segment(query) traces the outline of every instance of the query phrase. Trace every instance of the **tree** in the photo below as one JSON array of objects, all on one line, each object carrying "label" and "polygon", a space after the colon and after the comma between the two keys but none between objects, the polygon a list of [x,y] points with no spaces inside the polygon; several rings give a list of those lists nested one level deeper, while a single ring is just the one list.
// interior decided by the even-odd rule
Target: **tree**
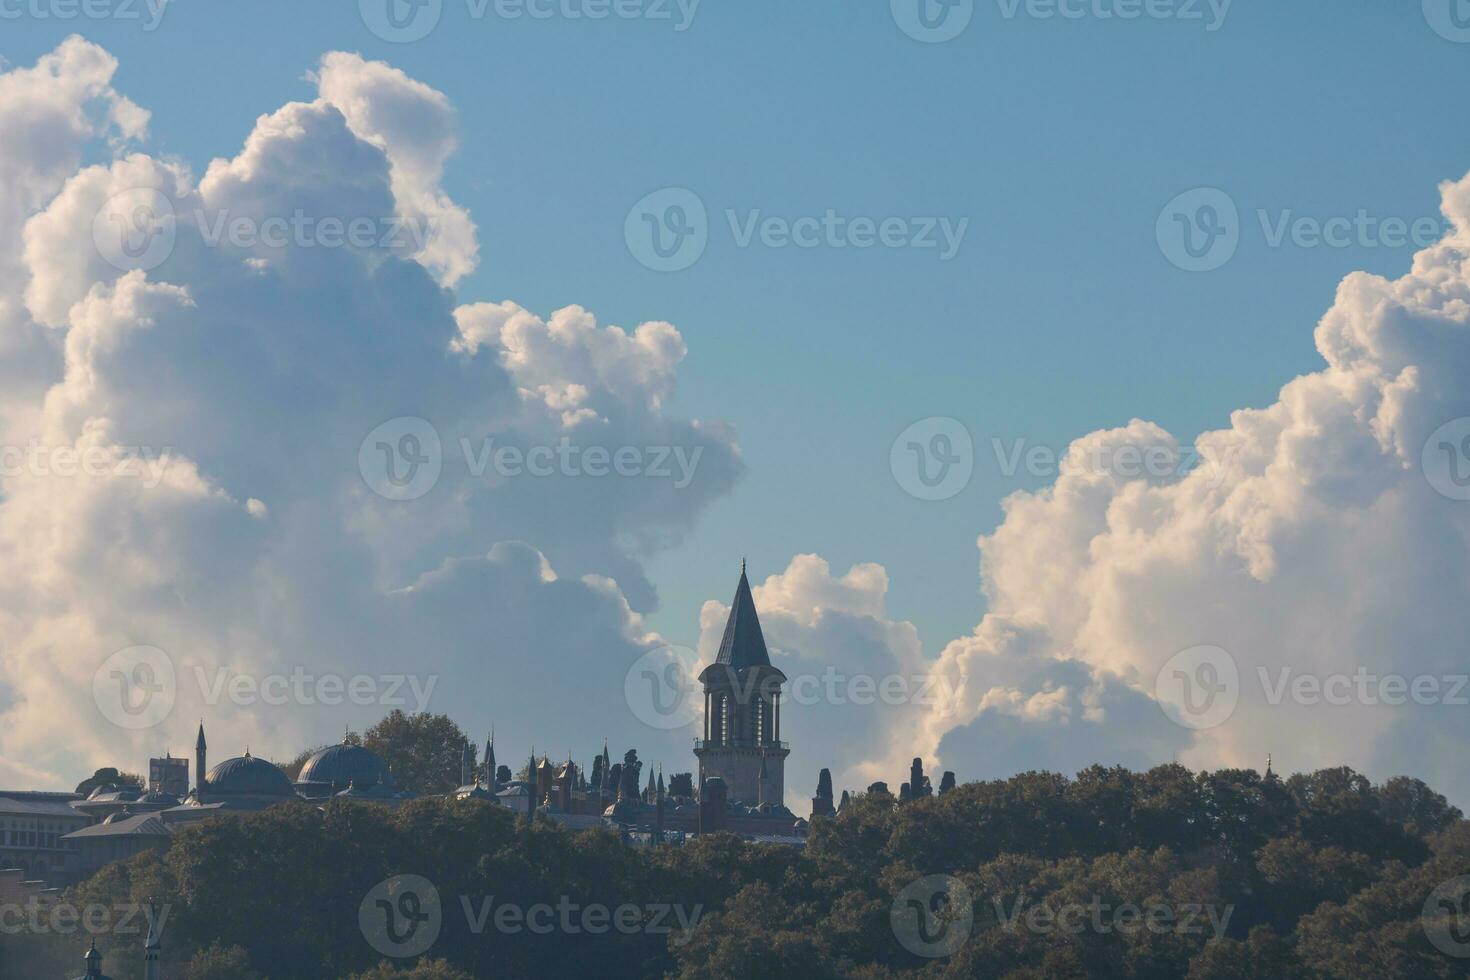
[{"label": "tree", "polygon": [[396,709],[381,721],[367,730],[362,737],[363,746],[378,754],[391,769],[397,786],[420,795],[448,794],[460,786],[463,753],[468,744],[471,773],[476,761],[475,748],[460,728],[447,716],[424,713],[409,715]]},{"label": "tree", "polygon": [[130,785],[141,789],[145,785],[142,777],[134,773],[122,772],[112,766],[96,770],[92,776],[78,784],[74,792],[84,797],[88,795],[97,787],[108,785]]},{"label": "tree", "polygon": [[194,954],[187,962],[181,972],[181,980],[260,980],[260,975],[250,968],[246,950],[238,946],[223,948],[216,943]]}]

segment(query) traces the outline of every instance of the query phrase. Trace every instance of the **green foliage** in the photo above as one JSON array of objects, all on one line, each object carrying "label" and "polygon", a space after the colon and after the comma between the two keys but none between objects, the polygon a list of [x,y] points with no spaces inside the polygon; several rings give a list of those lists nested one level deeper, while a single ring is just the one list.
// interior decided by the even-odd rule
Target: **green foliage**
[{"label": "green foliage", "polygon": [[111,784],[120,786],[125,784],[129,784],[139,788],[144,787],[144,781],[141,776],[133,773],[122,772],[112,766],[96,770],[92,776],[78,784],[74,792],[85,797],[91,793],[97,787]]},{"label": "green foliage", "polygon": [[422,795],[450,793],[460,786],[462,755],[468,742],[471,774],[476,770],[476,749],[462,730],[447,716],[424,713],[409,715],[399,710],[395,710],[361,735],[361,744],[379,755],[390,768],[398,787]]},{"label": "green foliage", "polygon": [[[856,797],[838,817],[815,822],[806,849],[747,844],[726,833],[654,850],[629,847],[610,832],[568,833],[544,817],[531,822],[478,800],[421,799],[399,809],[341,802],[283,805],[260,814],[212,820],[180,831],[168,849],[110,866],[65,896],[75,904],[167,903],[166,975],[247,980],[342,977],[364,980],[454,980],[483,976],[926,978],[1185,977],[1195,980],[1464,977],[1470,965],[1435,948],[1421,920],[1426,899],[1439,884],[1470,873],[1470,822],[1420,782],[1399,778],[1376,788],[1350,769],[1332,769],[1282,780],[1241,769],[1197,774],[1172,764],[1143,773],[1094,766],[1072,778],[1036,771],[902,804],[881,791]],[[387,960],[359,931],[359,906],[379,883],[403,873],[429,878],[442,900],[443,930],[421,960]],[[899,939],[892,913],[907,907],[909,887],[928,875],[944,875],[971,899],[972,924],[949,955],[926,958]],[[637,928],[596,933],[554,925],[548,932],[498,927],[492,910],[568,904],[632,909]],[[76,975],[84,942],[0,936],[0,963],[37,977]],[[107,943],[107,972],[121,978],[138,976],[142,938]],[[404,718],[367,739],[406,732],[439,732],[431,741],[459,752],[459,736],[435,723]],[[677,909],[691,928],[652,929],[651,908]]]}]

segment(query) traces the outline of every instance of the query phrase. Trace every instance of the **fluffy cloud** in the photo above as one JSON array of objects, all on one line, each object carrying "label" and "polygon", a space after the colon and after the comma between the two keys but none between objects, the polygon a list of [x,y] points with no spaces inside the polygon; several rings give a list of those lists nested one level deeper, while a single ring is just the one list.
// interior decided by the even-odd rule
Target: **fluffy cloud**
[{"label": "fluffy cloud", "polygon": [[[1272,406],[1233,413],[1230,428],[1200,436],[1201,465],[1182,476],[1150,480],[1126,479],[1106,464],[1123,446],[1174,454],[1178,443],[1159,427],[1142,422],[1078,439],[1053,486],[1006,500],[1004,522],[980,542],[988,614],[972,635],[949,644],[936,663],[946,700],[924,720],[920,741],[951,767],[991,776],[1031,766],[1073,769],[1092,761],[1148,766],[1178,756],[1188,764],[1262,766],[1268,752],[1292,770],[1347,763],[1379,778],[1400,772],[1419,776],[1465,802],[1470,789],[1458,752],[1470,729],[1458,676],[1464,675],[1470,504],[1453,498],[1470,428],[1440,430],[1470,412],[1470,178],[1441,187],[1452,233],[1416,256],[1411,270],[1397,281],[1360,273],[1347,276],[1315,334],[1326,367],[1287,383]],[[1155,681],[1174,655],[1201,645],[1223,647],[1239,669],[1239,705],[1225,722],[1196,731],[1170,725],[1152,699],[1157,691],[1172,705],[1186,693]],[[1438,684],[1437,704],[1387,703],[1405,696],[1389,676]],[[1226,681],[1189,662],[1184,674],[1218,687]],[[1291,689],[1303,674],[1328,687]]]},{"label": "fluffy cloud", "polygon": [[[106,87],[114,62],[98,48],[73,39],[37,67],[0,76],[1,122],[22,137],[0,142],[0,170],[39,173],[24,194],[5,199],[23,233],[0,244],[4,297],[17,329],[49,340],[53,367],[2,411],[5,457],[0,493],[0,781],[63,786],[92,764],[141,765],[146,753],[186,749],[199,716],[207,717],[215,753],[287,756],[400,706],[448,712],[472,729],[495,724],[508,753],[541,749],[586,757],[605,737],[687,766],[687,740],[653,734],[617,704],[628,667],[659,642],[639,616],[655,602],[638,557],[679,538],[708,503],[729,490],[740,473],[739,453],[727,428],[671,415],[664,409],[685,345],[672,325],[602,326],[578,307],[541,319],[509,303],[457,307],[448,287],[476,264],[475,226],[438,184],[455,139],[448,100],[388,66],[330,53],[312,76],[319,96],[262,115],[234,158],[212,161],[199,179],[186,162],[160,159],[120,139],[141,137],[144,115]],[[94,678],[114,652],[144,645],[165,651],[177,688],[169,714],[153,727],[118,727],[94,695]],[[422,420],[438,439],[438,480],[415,500],[391,500],[372,491],[370,431],[401,417]],[[532,475],[498,466],[494,449],[682,451],[690,470],[602,476],[591,461]],[[423,239],[326,242],[325,221],[429,229]],[[333,705],[333,677],[372,679],[374,703]],[[47,141],[20,122],[45,116],[69,142],[41,161]],[[27,81],[36,72],[78,76],[60,95]],[[81,167],[84,144],[113,137],[104,161]],[[493,308],[516,312],[492,337],[478,326]],[[269,241],[262,232],[296,215],[311,222]],[[132,263],[139,235],[170,247]],[[88,102],[103,105],[103,122],[75,123]],[[126,683],[153,684],[158,677],[122,670]]]},{"label": "fluffy cloud", "polygon": [[0,74],[0,173],[0,420],[8,421],[34,407],[37,395],[57,376],[60,359],[56,341],[26,315],[22,298],[28,276],[22,256],[22,230],[25,220],[53,196],[77,169],[88,144],[104,139],[115,152],[146,133],[149,114],[113,90],[110,83],[117,66],[115,59],[94,45],[72,37],[30,68],[20,68]]}]

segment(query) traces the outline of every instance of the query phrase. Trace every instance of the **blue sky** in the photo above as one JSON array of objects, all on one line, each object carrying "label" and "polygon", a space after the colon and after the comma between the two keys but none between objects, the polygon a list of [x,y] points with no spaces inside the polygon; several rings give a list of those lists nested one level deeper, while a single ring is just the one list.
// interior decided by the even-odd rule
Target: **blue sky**
[{"label": "blue sky", "polygon": [[[1470,149],[1461,91],[1470,71],[1465,2],[958,0],[951,40],[921,42],[916,1],[736,4],[617,0],[638,17],[572,18],[597,0],[535,0],[551,17],[471,16],[479,0],[444,0],[438,25],[419,41],[392,44],[360,12],[387,3],[174,0],[152,32],[133,19],[41,17],[69,0],[0,0],[2,131],[28,134],[0,152],[0,166],[35,179],[0,188],[0,211],[31,220],[0,243],[0,449],[61,437],[61,450],[109,435],[174,444],[200,476],[135,500],[127,483],[87,492],[50,474],[0,475],[0,543],[15,560],[0,606],[18,638],[0,652],[0,776],[75,718],[90,719],[85,743],[7,778],[64,784],[68,768],[113,757],[116,736],[87,696],[33,665],[65,647],[83,677],[111,652],[140,644],[260,676],[291,662],[429,669],[457,679],[431,706],[519,745],[563,734],[579,753],[607,733],[680,766],[688,743],[613,707],[551,734],[544,714],[481,675],[533,690],[578,670],[584,700],[616,687],[652,641],[645,629],[706,653],[719,628],[702,604],[728,600],[746,555],[771,642],[796,665],[931,674],[954,685],[936,707],[877,716],[830,704],[790,730],[808,741],[788,784],[799,797],[822,764],[855,788],[926,751],[969,778],[1094,762],[1242,764],[1296,742],[1301,762],[1433,776],[1469,799],[1453,740],[1425,755],[1440,715],[1283,709],[1256,691],[1253,671],[1463,670],[1456,607],[1470,569],[1443,531],[1466,516],[1422,449],[1470,417],[1460,252],[1470,252],[1470,205]],[[573,480],[479,485],[456,474],[416,506],[365,498],[355,459],[363,431],[422,406],[533,443],[574,427],[554,398],[585,385],[591,415],[627,439],[698,441],[710,451],[690,492]],[[189,241],[141,281],[107,259],[92,219],[137,188],[261,218],[297,206],[474,218],[479,265],[448,291],[432,250],[399,265],[293,248],[268,256]],[[1231,465],[1155,488],[1007,462],[1080,444],[1105,452],[1163,442],[1162,431],[1188,446],[1204,431]],[[1178,654],[1226,648],[1247,682],[1238,719],[1206,733],[1165,719],[1156,682]],[[227,736],[285,755],[382,712],[297,712],[289,723],[205,701]],[[913,426],[970,435],[969,478],[926,500],[901,462]],[[637,232],[643,215],[672,222],[671,200],[688,205],[705,248],[658,272]],[[615,325],[672,322],[689,351],[681,364],[658,329],[635,341],[549,317],[572,303]],[[751,227],[839,221],[847,238],[800,248]],[[433,139],[452,106],[459,144],[441,173]],[[996,608],[981,599],[978,535],[995,535],[987,551]],[[852,247],[862,224],[896,228],[893,246]],[[195,703],[181,694],[168,736],[191,737]],[[99,102],[115,115],[87,126],[64,123]],[[152,113],[141,136],[121,97]],[[57,77],[25,72],[56,51]],[[545,319],[509,321],[508,300]],[[564,576],[551,583],[532,548]],[[514,336],[536,347],[517,363]]]},{"label": "blue sky", "polygon": [[[328,48],[384,59],[449,95],[459,113],[463,140],[444,185],[481,225],[482,265],[458,290],[467,299],[512,299],[540,313],[577,301],[611,324],[668,319],[690,343],[675,404],[686,414],[734,423],[750,470],[729,498],[710,508],[685,543],[652,559],[660,630],[690,639],[698,602],[728,592],[739,554],[766,573],[797,552],[820,552],[836,566],[877,560],[891,572],[890,608],[935,644],[971,629],[981,613],[974,537],[997,524],[1001,497],[1049,481],[1000,472],[991,438],[1062,448],[1075,436],[1137,417],[1156,421],[1182,439],[1225,424],[1232,408],[1267,404],[1284,381],[1318,365],[1310,331],[1347,271],[1403,272],[1412,248],[1270,248],[1255,214],[1436,216],[1436,184],[1470,167],[1470,130],[1450,92],[1470,77],[1470,48],[1435,35],[1415,4],[1333,0],[1233,4],[1215,32],[1204,21],[1032,18],[982,1],[965,33],[945,44],[922,44],[901,33],[885,3],[700,4],[688,31],[667,20],[471,19],[463,2],[449,2],[437,30],[419,43],[389,44],[372,35],[351,2],[224,4],[177,0],[152,34],[131,23],[72,22],[122,61],[115,85],[152,111],[156,145],[196,165],[233,153],[258,114],[311,91],[300,78]],[[970,220],[959,255],[944,263],[930,250],[737,247],[724,214],[820,215],[830,208],[847,217],[927,216]],[[1190,275],[1165,261],[1153,237],[1157,213],[1177,192],[1214,185],[1235,197],[1246,222],[1240,252],[1220,271]],[[677,274],[647,271],[627,251],[622,224],[634,201],[666,185],[694,189],[711,209],[713,240],[699,263]],[[888,445],[910,423],[934,415],[960,418],[976,438],[975,476],[963,493],[940,503],[909,498],[888,473]],[[4,55],[27,64],[65,35],[55,21],[6,23]]]}]

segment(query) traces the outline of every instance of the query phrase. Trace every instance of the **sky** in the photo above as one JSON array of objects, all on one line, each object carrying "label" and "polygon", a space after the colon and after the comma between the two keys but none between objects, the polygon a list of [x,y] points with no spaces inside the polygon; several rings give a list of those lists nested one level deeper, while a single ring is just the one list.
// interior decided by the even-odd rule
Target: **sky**
[{"label": "sky", "polygon": [[[421,670],[444,678],[430,705],[511,740],[589,755],[606,727],[677,770],[688,733],[640,728],[617,694],[630,663],[667,643],[708,655],[745,556],[777,662],[945,679],[939,702],[865,711],[825,700],[791,716],[789,798],[802,798],[823,764],[854,789],[923,753],[968,778],[1092,762],[1258,764],[1269,750],[1289,768],[1350,762],[1378,778],[1406,769],[1470,800],[1452,763],[1409,751],[1452,705],[1396,713],[1378,705],[1270,705],[1256,671],[1444,673],[1453,662],[1460,509],[1418,471],[1427,434],[1459,414],[1465,375],[1425,383],[1465,342],[1437,326],[1421,344],[1362,339],[1407,327],[1352,275],[1385,276],[1414,315],[1466,326],[1451,273],[1405,283],[1415,261],[1450,269],[1441,185],[1470,171],[1470,134],[1453,93],[1470,77],[1470,45],[1450,3],[960,2],[930,32],[916,3],[698,4],[629,0],[600,20],[588,0],[425,7],[406,42],[379,16],[385,4],[173,1],[156,21],[140,1],[63,21],[57,0],[0,3],[0,57],[23,72],[77,34],[101,52],[64,57],[77,87],[28,78],[0,114],[9,182],[0,263],[4,440],[176,447],[192,464],[167,503],[21,473],[0,483],[0,523],[13,571],[0,593],[8,682],[0,682],[0,782],[60,784],[117,754],[117,734],[87,689],[108,653],[143,645],[257,677],[296,663]],[[432,415],[451,454],[461,438],[536,445],[599,426],[623,445],[703,447],[694,479],[483,479],[454,470],[421,498],[393,501],[351,485],[362,435],[387,419]],[[77,257],[104,202],[141,186],[162,189],[181,211],[391,213],[434,229],[425,249],[310,250],[211,245],[186,228],[166,262],[128,277]],[[233,739],[287,757],[381,711],[206,710],[181,693],[167,719],[127,737],[137,756],[213,714]],[[1200,730],[1165,718],[1155,680],[1173,655],[1204,645],[1226,649],[1246,681],[1237,718]],[[1055,464],[1074,444],[1110,453],[1119,445],[1168,445],[1171,473],[1090,481]],[[648,229],[697,214],[693,248],[662,259]],[[927,488],[912,452],[958,451],[953,479]],[[802,248],[766,219],[822,230]],[[1311,229],[1335,218],[1353,227],[1329,244]],[[893,244],[856,244],[889,218]],[[560,730],[545,718],[563,705],[582,717]],[[1196,442],[1229,455],[1201,465]]]}]

